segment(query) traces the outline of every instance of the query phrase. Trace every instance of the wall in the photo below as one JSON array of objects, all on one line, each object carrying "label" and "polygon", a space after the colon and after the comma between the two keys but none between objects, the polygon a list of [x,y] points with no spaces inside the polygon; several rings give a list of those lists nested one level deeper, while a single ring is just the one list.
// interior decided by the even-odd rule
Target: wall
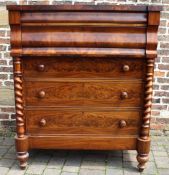
[{"label": "wall", "polygon": [[95,5],[104,3],[109,4],[134,4],[163,5],[164,9],[161,15],[161,21],[158,38],[159,42],[158,47],[158,56],[156,60],[155,67],[154,89],[153,94],[152,117],[152,121],[151,128],[153,129],[160,130],[160,132],[164,131],[167,135],[169,128],[169,0],[94,0],[61,0],[51,0],[47,1],[33,0],[26,0],[22,1],[16,0],[10,1],[0,0],[0,121],[1,125],[0,128],[4,130],[4,127],[11,128],[15,128],[14,123],[15,125],[14,105],[12,71],[12,61],[9,53],[10,49],[9,41],[10,37],[10,29],[8,25],[8,20],[7,12],[5,9],[5,4],[16,4],[20,3],[27,4],[40,4],[44,3],[48,4],[59,4],[68,3],[72,4],[81,3],[95,4]]}]

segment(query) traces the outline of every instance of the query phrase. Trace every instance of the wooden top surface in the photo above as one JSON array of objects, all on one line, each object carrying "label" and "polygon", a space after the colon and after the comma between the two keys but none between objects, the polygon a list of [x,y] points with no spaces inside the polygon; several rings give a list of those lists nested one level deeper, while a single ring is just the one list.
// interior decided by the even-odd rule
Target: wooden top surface
[{"label": "wooden top surface", "polygon": [[137,5],[101,5],[81,5],[77,4],[79,5],[7,5],[7,9],[9,10],[26,11],[62,11],[134,11],[142,12],[151,11],[160,11],[162,10],[162,6],[155,6]]}]

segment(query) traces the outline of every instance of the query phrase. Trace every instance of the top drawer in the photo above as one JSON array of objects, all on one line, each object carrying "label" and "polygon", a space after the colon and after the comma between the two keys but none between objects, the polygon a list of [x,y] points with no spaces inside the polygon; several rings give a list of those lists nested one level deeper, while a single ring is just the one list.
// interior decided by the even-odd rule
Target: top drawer
[{"label": "top drawer", "polygon": [[147,13],[129,13],[107,12],[46,12],[25,12],[21,14],[22,36],[22,44],[23,48],[32,47],[78,47],[113,48],[140,48],[144,49],[146,46],[146,31]]},{"label": "top drawer", "polygon": [[90,48],[123,48],[140,49],[144,49],[146,46],[146,28],[144,27],[136,27],[138,28],[130,27],[104,27],[98,26],[98,29],[97,27],[85,26],[86,27],[80,26],[71,26],[71,23],[70,26],[42,26],[44,27],[36,26],[22,26],[22,46],[23,48],[42,47],[50,47],[50,49],[54,47],[64,47],[64,48],[68,47],[77,48],[75,47]]},{"label": "top drawer", "polygon": [[146,67],[145,60],[146,59],[135,59],[127,58],[129,59],[119,58],[85,58],[59,57],[61,58],[56,57],[46,58],[42,57],[38,58],[39,57],[36,57],[32,58],[24,58],[23,61],[23,65],[24,77],[27,78],[36,78],[40,77],[47,78],[113,78],[117,79],[122,78],[133,79],[143,79],[144,77]]},{"label": "top drawer", "polygon": [[42,11],[44,12],[38,11],[26,11],[22,12],[21,19],[21,20],[23,24],[27,24],[42,23],[54,23],[52,24],[61,23],[75,23],[79,24],[86,23],[106,23],[113,24],[111,23],[118,24],[146,24],[147,20],[147,13],[143,11],[144,12],[139,12],[137,11],[133,12],[129,11],[125,13],[114,11],[115,12],[111,11],[113,10],[105,12],[105,7],[102,6],[102,10],[95,9],[99,6],[92,6],[95,8],[88,10],[86,8],[86,11],[81,8],[76,10],[73,6],[73,10],[66,11],[66,9],[61,11],[56,9],[53,11]]}]

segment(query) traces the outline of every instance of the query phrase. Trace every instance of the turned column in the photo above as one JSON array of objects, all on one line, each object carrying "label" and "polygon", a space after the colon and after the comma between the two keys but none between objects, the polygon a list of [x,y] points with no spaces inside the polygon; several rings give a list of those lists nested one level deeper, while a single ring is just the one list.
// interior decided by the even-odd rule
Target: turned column
[{"label": "turned column", "polygon": [[143,116],[141,129],[140,136],[138,139],[138,143],[137,148],[138,152],[137,159],[139,163],[138,165],[139,171],[143,171],[145,169],[145,165],[149,158],[148,156],[150,148],[150,140],[149,133],[150,127],[151,109],[152,101],[152,97],[153,87],[152,89],[153,81],[154,63],[154,59],[147,59],[147,69],[145,87],[145,100]]},{"label": "turned column", "polygon": [[28,148],[27,137],[25,134],[25,124],[23,108],[23,96],[22,79],[21,62],[21,58],[17,57],[13,59],[14,73],[14,81],[15,95],[15,99],[16,117],[16,129],[17,135],[15,139],[16,141],[16,143],[17,157],[20,162],[20,166],[23,170],[25,168],[27,164],[28,154],[27,150]]},{"label": "turned column", "polygon": [[15,98],[16,116],[16,130],[17,134],[15,138],[16,144],[17,157],[20,163],[20,167],[23,169],[25,168],[27,164],[28,154],[28,138],[25,131],[25,126],[23,101],[23,91],[22,84],[23,86],[22,73],[22,48],[21,25],[21,19],[20,21],[21,15],[19,11],[9,11],[9,21],[11,29],[11,56],[13,57],[14,79]]},{"label": "turned column", "polygon": [[146,37],[147,41],[146,48],[146,68],[145,87],[145,93],[143,111],[142,123],[139,138],[138,136],[137,148],[138,156],[137,154],[137,159],[139,163],[138,165],[139,171],[143,171],[144,170],[146,166],[146,162],[147,162],[149,158],[150,144],[150,133],[149,135],[150,129],[151,110],[152,102],[153,83],[154,65],[155,59],[157,55],[157,50],[156,52],[157,46],[157,33],[160,20],[160,13],[159,11],[155,11],[155,9],[152,10],[151,7],[148,7],[147,11],[147,32]]}]

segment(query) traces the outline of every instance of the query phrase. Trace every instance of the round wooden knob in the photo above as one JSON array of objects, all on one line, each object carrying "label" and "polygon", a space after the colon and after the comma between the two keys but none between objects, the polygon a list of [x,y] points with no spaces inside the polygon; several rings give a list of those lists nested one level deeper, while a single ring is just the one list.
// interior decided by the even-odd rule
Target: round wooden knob
[{"label": "round wooden knob", "polygon": [[43,72],[45,70],[45,66],[42,64],[41,64],[37,66],[37,70],[41,72]]},{"label": "round wooden knob", "polygon": [[119,127],[122,128],[126,127],[127,125],[126,121],[124,120],[120,120],[119,123]]},{"label": "round wooden knob", "polygon": [[123,65],[123,70],[124,72],[128,72],[130,69],[131,68],[127,65]]},{"label": "round wooden knob", "polygon": [[45,91],[40,91],[38,94],[39,99],[40,98],[44,98],[45,96]]},{"label": "round wooden knob", "polygon": [[122,100],[123,99],[127,99],[128,97],[128,93],[126,92],[122,92],[121,95]]},{"label": "round wooden knob", "polygon": [[39,125],[43,127],[44,126],[46,125],[46,120],[45,119],[41,119],[39,123]]}]

